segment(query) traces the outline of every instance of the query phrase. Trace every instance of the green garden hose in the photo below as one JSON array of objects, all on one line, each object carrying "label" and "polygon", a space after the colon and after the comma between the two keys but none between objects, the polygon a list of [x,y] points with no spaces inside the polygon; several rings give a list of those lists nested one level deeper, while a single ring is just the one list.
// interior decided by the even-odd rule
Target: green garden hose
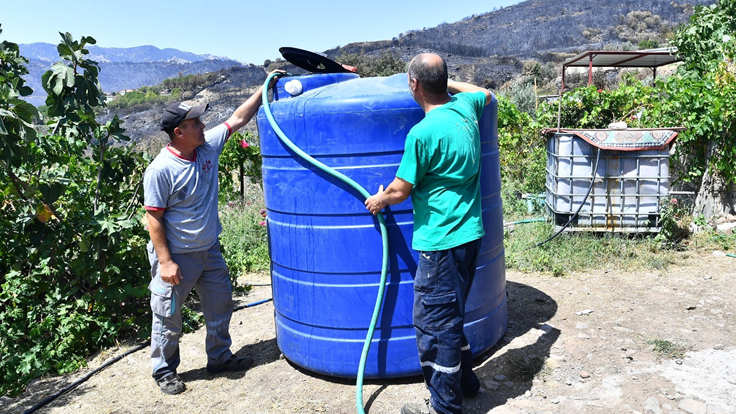
[{"label": "green garden hose", "polygon": [[[358,413],[364,414],[362,390],[364,372],[367,358],[375,328],[383,301],[388,267],[388,236],[383,214],[379,212],[377,216],[379,222],[382,239],[383,251],[381,274],[378,292],[372,317],[362,351],[356,382],[356,405]],[[367,199],[372,195],[349,177],[327,166],[304,152],[291,141],[287,137],[275,122],[268,103],[268,86],[274,76],[278,76],[278,73],[272,73],[267,78],[264,84],[262,94],[262,102],[265,114],[271,126],[283,143],[299,156],[317,168],[349,185]]]}]

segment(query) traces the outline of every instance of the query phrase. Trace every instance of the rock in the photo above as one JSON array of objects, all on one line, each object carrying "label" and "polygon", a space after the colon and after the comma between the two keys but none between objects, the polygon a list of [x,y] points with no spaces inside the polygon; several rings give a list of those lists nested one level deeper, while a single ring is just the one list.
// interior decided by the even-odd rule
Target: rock
[{"label": "rock", "polygon": [[664,414],[660,407],[659,401],[654,397],[651,397],[647,398],[644,404],[644,414]]},{"label": "rock", "polygon": [[591,313],[595,311],[591,309],[586,309],[581,311],[576,312],[575,311],[576,315],[581,316],[589,315]]},{"label": "rock", "polygon": [[707,408],[707,414],[727,414],[727,411],[719,407],[712,405],[708,405]]},{"label": "rock", "polygon": [[706,280],[711,280],[713,278],[712,275],[707,275],[703,277],[705,281]]},{"label": "rock", "polygon": [[678,408],[686,413],[691,414],[707,414],[707,405],[703,402],[691,399],[684,399],[679,402]]},{"label": "rock", "polygon": [[579,372],[580,377],[584,379],[590,378],[590,374],[589,373],[585,371],[580,371],[582,372]]},{"label": "rock", "polygon": [[499,374],[498,375],[494,375],[493,379],[494,378],[497,381],[502,381],[506,380],[507,377],[505,375]]},{"label": "rock", "polygon": [[515,383],[511,381],[506,381],[508,382],[504,382],[504,385],[509,388],[513,388],[515,385]]},{"label": "rock", "polygon": [[545,333],[549,333],[555,328],[548,324],[543,324],[538,328],[541,330],[545,332]]},{"label": "rock", "polygon": [[736,228],[736,223],[725,223],[721,224],[718,224],[716,227],[717,232],[722,233],[730,234],[732,233],[734,228]]},{"label": "rock", "polygon": [[10,398],[6,396],[2,396],[1,398],[0,396],[0,406],[4,405],[10,402],[11,399]]},{"label": "rock", "polygon": [[498,389],[500,384],[498,382],[489,380],[487,380],[483,382],[484,387],[490,390],[496,390]]},{"label": "rock", "polygon": [[577,338],[582,339],[590,339],[590,336],[584,333],[578,333],[576,336]]},{"label": "rock", "polygon": [[712,405],[708,405],[707,408],[707,414],[729,414],[723,408],[716,406]]}]

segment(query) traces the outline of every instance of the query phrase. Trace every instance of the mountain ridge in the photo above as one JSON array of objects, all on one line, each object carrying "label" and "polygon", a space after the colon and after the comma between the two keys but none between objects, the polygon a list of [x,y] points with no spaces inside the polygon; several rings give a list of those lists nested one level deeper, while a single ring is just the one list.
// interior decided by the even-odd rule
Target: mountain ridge
[{"label": "mountain ridge", "polygon": [[[225,57],[210,55],[200,55],[173,48],[161,48],[151,45],[144,45],[126,48],[120,47],[103,47],[96,45],[91,45],[87,48],[90,53],[87,57],[99,63],[127,63],[163,62],[175,59],[180,59],[189,62],[212,60],[230,61],[243,64],[235,60]],[[19,45],[21,55],[29,59],[33,59],[42,61],[55,62],[59,59],[56,45],[40,42]]]},{"label": "mountain ridge", "polygon": [[606,44],[628,42],[634,45],[643,40],[662,41],[678,25],[687,21],[696,5],[713,5],[717,0],[684,0],[680,3],[670,0],[618,0],[614,1],[566,0],[527,0],[522,2],[493,11],[470,16],[455,23],[444,23],[434,27],[408,31],[390,40],[352,43],[325,51],[328,56],[334,56],[344,53],[370,52],[387,48],[387,43],[394,48],[410,47],[431,49],[442,53],[468,57],[513,56],[526,59],[544,59],[546,54],[552,53],[602,49]]},{"label": "mountain ridge", "polygon": [[[187,75],[214,72],[225,68],[249,66],[232,59],[210,55],[200,55],[171,48],[161,49],[155,46],[146,45],[128,48],[104,47],[89,45],[87,58],[97,62],[100,67],[99,81],[103,91],[110,93],[150,86],[157,84],[168,78]],[[29,44],[19,44],[21,55],[29,59],[29,74],[23,77],[35,92],[25,100],[37,106],[44,105],[46,94],[41,83],[41,77],[59,58],[56,46],[48,43],[33,43]]]}]

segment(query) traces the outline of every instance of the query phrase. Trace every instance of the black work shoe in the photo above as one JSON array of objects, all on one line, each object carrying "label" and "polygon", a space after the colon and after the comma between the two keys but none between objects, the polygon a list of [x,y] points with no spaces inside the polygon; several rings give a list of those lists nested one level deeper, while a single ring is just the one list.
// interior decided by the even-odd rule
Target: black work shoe
[{"label": "black work shoe", "polygon": [[165,377],[156,381],[157,384],[162,392],[166,394],[173,395],[179,394],[183,392],[186,388],[185,384],[176,373],[172,373]]},{"label": "black work shoe", "polygon": [[477,386],[464,388],[462,389],[463,397],[466,398],[473,398],[477,396],[479,392],[480,386],[476,385]]},{"label": "black work shoe", "polygon": [[206,368],[208,373],[213,374],[221,373],[226,371],[233,372],[244,371],[251,367],[254,363],[254,359],[249,356],[238,357],[233,354],[225,363],[214,365],[208,364]]},{"label": "black work shoe", "polygon": [[424,404],[405,404],[401,410],[401,414],[437,414],[427,399]]}]

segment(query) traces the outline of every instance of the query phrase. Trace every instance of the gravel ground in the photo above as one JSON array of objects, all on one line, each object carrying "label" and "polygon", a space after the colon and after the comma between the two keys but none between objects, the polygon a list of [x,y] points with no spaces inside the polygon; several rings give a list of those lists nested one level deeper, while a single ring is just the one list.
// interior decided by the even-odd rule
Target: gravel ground
[{"label": "gravel ground", "polygon": [[[594,270],[555,278],[547,274],[507,272],[509,299],[509,330],[501,342],[487,353],[476,358],[476,370],[483,384],[480,395],[465,402],[465,413],[588,413],[703,414],[736,413],[736,316],[735,260],[717,252],[690,253],[682,253],[680,262],[665,269],[627,273],[616,268]],[[254,356],[256,365],[247,372],[213,376],[205,373],[204,330],[183,336],[181,344],[182,362],[179,373],[187,384],[187,392],[174,397],[161,394],[151,379],[147,348],[131,354],[37,411],[41,413],[145,413],[176,412],[199,413],[356,413],[353,381],[323,377],[298,368],[281,357],[274,335],[273,306],[270,302],[235,312],[232,323],[233,351]],[[368,413],[397,413],[405,402],[420,403],[428,394],[419,376],[400,380],[368,381],[363,390]],[[126,349],[110,349],[90,361],[88,369],[69,376],[36,380],[19,399],[0,399],[1,412],[21,413]],[[271,297],[270,286],[256,286],[248,296],[239,298],[239,305]],[[267,275],[248,275],[249,282],[268,283]]]}]

